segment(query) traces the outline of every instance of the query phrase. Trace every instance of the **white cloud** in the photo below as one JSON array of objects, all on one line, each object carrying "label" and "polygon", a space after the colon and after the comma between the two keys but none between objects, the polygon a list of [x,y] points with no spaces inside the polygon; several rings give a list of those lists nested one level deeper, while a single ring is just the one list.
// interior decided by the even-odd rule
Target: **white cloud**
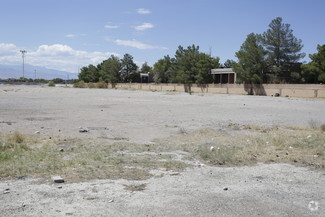
[{"label": "white cloud", "polygon": [[155,26],[153,24],[149,23],[144,23],[141,25],[133,27],[137,30],[142,31],[143,31],[147,29],[153,28]]},{"label": "white cloud", "polygon": [[111,29],[116,29],[120,27],[116,25],[115,25],[105,25],[104,28]]},{"label": "white cloud", "polygon": [[19,52],[19,48],[15,45],[14,44],[10,44],[0,43],[0,53],[1,57],[3,55],[13,54]]},{"label": "white cloud", "polygon": [[[119,56],[119,54],[110,52],[97,52],[99,51],[91,52],[87,51],[75,50],[68,45],[56,44],[51,45],[40,45],[37,49],[33,50],[27,50],[25,61],[26,65],[27,64],[38,66],[43,66],[48,68],[53,69],[61,70],[71,72],[76,72],[77,67],[85,66],[91,64],[95,65],[108,58],[112,55]],[[12,44],[0,44],[0,64],[10,65],[21,64],[21,55],[17,46]]]},{"label": "white cloud", "polygon": [[74,34],[68,34],[66,35],[65,36],[65,37],[72,38],[76,37],[75,36]]},{"label": "white cloud", "polygon": [[121,45],[125,46],[132,47],[143,50],[154,49],[166,49],[168,48],[158,46],[154,46],[143,43],[136,40],[122,40],[118,39],[114,41],[117,45]]},{"label": "white cloud", "polygon": [[138,10],[137,8],[137,13],[140,14],[150,14],[151,12],[151,11],[143,8],[139,8]]}]

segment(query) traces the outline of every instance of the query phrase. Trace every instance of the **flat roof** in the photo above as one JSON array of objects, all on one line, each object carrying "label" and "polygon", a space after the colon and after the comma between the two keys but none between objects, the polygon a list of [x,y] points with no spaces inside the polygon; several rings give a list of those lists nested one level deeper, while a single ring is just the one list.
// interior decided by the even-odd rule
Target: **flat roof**
[{"label": "flat roof", "polygon": [[211,74],[235,74],[235,73],[232,68],[220,68],[216,69],[211,69]]}]

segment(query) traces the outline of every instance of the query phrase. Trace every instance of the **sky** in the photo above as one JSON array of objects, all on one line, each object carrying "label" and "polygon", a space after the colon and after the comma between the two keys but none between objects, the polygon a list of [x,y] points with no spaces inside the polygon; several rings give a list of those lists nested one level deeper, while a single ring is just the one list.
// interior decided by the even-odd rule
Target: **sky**
[{"label": "sky", "polygon": [[304,46],[302,52],[306,52],[306,57],[302,61],[310,61],[308,55],[317,52],[317,44],[325,44],[325,0],[163,0],[0,0],[0,65],[15,65],[22,64],[22,56],[19,50],[26,50],[25,63],[37,66],[77,73],[81,67],[91,64],[97,65],[112,55],[122,58],[127,53],[132,55],[136,64],[140,67],[145,62],[152,66],[157,61],[167,55],[173,57],[179,45],[186,47],[194,44],[200,47],[200,51],[220,58],[220,62],[224,63],[227,59],[237,60],[235,54],[250,33],[262,33],[267,30],[271,21],[277,17],[283,17],[283,23],[290,24],[294,35],[301,40]]}]

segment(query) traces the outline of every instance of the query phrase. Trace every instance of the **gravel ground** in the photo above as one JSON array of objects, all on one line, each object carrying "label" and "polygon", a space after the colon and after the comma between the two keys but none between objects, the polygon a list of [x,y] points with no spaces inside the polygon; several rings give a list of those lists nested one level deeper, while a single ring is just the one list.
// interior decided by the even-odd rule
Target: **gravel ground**
[{"label": "gravel ground", "polygon": [[[325,196],[325,174],[323,170],[316,170],[284,164],[261,164],[251,167],[226,167],[194,166],[181,173],[173,173],[169,171],[157,171],[156,177],[143,181],[111,180],[96,180],[79,183],[52,184],[50,180],[44,182],[34,179],[0,181],[0,216],[324,216]],[[111,143],[118,141],[125,141],[137,143],[150,143],[156,138],[164,138],[182,131],[190,131],[203,128],[224,129],[230,124],[268,126],[307,126],[325,123],[325,99],[281,98],[256,96],[197,94],[189,95],[184,93],[150,92],[118,90],[59,88],[27,86],[14,86],[0,85],[0,132],[7,133],[18,131],[25,134],[33,134],[38,131],[41,135],[101,139]],[[132,184],[146,184],[145,190],[131,192],[123,186]],[[89,129],[89,133],[79,133],[80,128]]]}]

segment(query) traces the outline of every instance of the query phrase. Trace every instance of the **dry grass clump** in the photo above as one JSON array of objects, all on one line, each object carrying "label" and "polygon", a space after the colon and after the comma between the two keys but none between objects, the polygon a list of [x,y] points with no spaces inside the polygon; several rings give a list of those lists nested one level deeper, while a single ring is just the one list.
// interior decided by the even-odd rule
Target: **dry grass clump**
[{"label": "dry grass clump", "polygon": [[96,88],[101,88],[105,89],[108,88],[108,84],[105,82],[103,81],[98,82],[96,84]]},{"label": "dry grass clump", "polygon": [[83,81],[79,81],[73,84],[74,89],[75,88],[87,88],[87,84]]},{"label": "dry grass clump", "polygon": [[126,185],[125,183],[124,188],[124,189],[132,192],[137,191],[141,191],[145,190],[145,189],[147,185],[148,184],[142,183],[144,184],[138,184]]},{"label": "dry grass clump", "polygon": [[317,129],[305,128],[301,128],[294,130],[280,129],[276,127],[262,127],[252,129],[254,133],[247,133],[247,128],[245,128],[245,133],[234,136],[230,133],[210,130],[208,129],[195,131],[184,135],[179,135],[163,140],[156,140],[170,149],[174,149],[186,151],[192,154],[194,158],[211,165],[236,166],[247,165],[251,165],[258,162],[267,163],[277,162],[278,163],[291,163],[301,165],[311,166],[315,168],[325,168],[325,134]]},{"label": "dry grass clump", "polygon": [[152,177],[151,170],[155,169],[172,170],[179,171],[185,168],[187,164],[182,162],[176,161],[166,154],[161,154],[148,151],[148,146],[144,144],[140,145],[123,143],[119,143],[112,145],[107,145],[101,142],[83,139],[66,139],[54,138],[50,139],[33,136],[27,136],[17,133],[10,135],[1,135],[0,140],[1,147],[0,150],[0,179],[15,178],[21,176],[41,177],[46,178],[58,174],[70,182],[75,182],[84,181],[92,179],[116,179],[139,180],[144,180]]},{"label": "dry grass clump", "polygon": [[222,166],[234,166],[251,165],[259,162],[266,163],[289,163],[317,168],[325,168],[325,137],[324,132],[318,129],[306,128],[284,128],[280,129],[275,127],[263,128],[258,129],[220,130],[204,129],[183,133],[168,138],[156,140],[153,144],[134,144],[120,141],[109,145],[101,141],[82,139],[47,138],[36,135],[30,136],[21,134],[17,132],[9,135],[0,134],[0,179],[15,178],[19,176],[41,177],[48,178],[54,175],[60,175],[70,182],[86,181],[92,179],[113,179],[144,180],[154,176],[150,173],[152,170],[181,171],[198,161],[211,165]]}]

